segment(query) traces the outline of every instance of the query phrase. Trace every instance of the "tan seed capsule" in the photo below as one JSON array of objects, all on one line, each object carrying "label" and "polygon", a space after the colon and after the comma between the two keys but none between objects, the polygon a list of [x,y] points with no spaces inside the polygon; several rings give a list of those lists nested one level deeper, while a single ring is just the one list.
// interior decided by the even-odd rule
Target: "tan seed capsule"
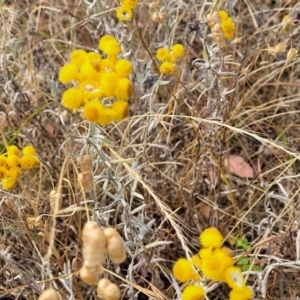
[{"label": "tan seed capsule", "polygon": [[62,194],[56,191],[57,190],[52,190],[49,195],[50,205],[52,214],[55,210],[55,207],[58,211],[60,209],[62,201]]},{"label": "tan seed capsule", "polygon": [[101,278],[99,282],[97,288],[97,293],[98,297],[103,298],[104,298],[107,300],[119,300],[121,297],[121,293],[119,287],[115,284],[114,284],[109,280],[105,278]]},{"label": "tan seed capsule", "polygon": [[89,171],[84,171],[86,172],[80,173],[78,175],[78,180],[86,192],[87,191],[92,191],[94,187],[93,182],[93,176],[91,172]]},{"label": "tan seed capsule", "polygon": [[116,230],[112,228],[105,228],[104,231],[107,241],[106,247],[106,251],[111,261],[118,264],[124,262],[126,259],[126,251],[124,247],[122,238]]},{"label": "tan seed capsule", "polygon": [[98,274],[97,274],[94,272],[84,264],[82,268],[81,269],[79,274],[82,281],[89,285],[93,285],[97,284],[98,280]]},{"label": "tan seed capsule", "polygon": [[90,155],[85,155],[81,157],[78,157],[77,159],[77,163],[80,167],[82,172],[89,171],[91,172],[92,170],[92,160]]},{"label": "tan seed capsule", "polygon": [[40,295],[41,296],[37,299],[40,300],[60,300],[60,298],[58,294],[54,289],[51,288],[46,290]]}]

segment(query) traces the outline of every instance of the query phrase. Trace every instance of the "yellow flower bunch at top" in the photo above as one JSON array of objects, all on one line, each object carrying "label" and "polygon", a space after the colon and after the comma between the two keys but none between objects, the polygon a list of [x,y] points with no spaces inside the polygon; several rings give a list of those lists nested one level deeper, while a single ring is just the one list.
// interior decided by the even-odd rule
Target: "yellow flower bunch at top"
[{"label": "yellow flower bunch at top", "polygon": [[168,75],[173,74],[176,70],[176,61],[180,60],[184,54],[184,48],[182,44],[176,44],[172,46],[171,51],[167,48],[163,47],[158,49],[156,55],[157,59],[162,62],[159,69],[161,74]]},{"label": "yellow flower bunch at top", "polygon": [[131,20],[133,15],[133,10],[137,5],[138,1],[136,0],[121,0],[121,6],[118,7],[116,11],[117,18],[121,21],[122,21],[126,22]]},{"label": "yellow flower bunch at top", "polygon": [[25,146],[22,151],[22,155],[20,158],[20,151],[18,147],[14,145],[9,145],[6,150],[6,153],[0,155],[0,178],[2,185],[2,187],[6,189],[10,189],[14,188],[16,181],[22,174],[22,169],[26,170],[31,169],[37,166],[39,162],[37,156],[36,156],[34,147],[30,146]]},{"label": "yellow flower bunch at top", "polygon": [[201,287],[194,283],[202,279],[201,278],[197,271],[201,272],[206,278],[222,282],[226,282],[231,289],[229,300],[249,300],[253,299],[253,292],[251,288],[246,286],[244,278],[240,268],[234,266],[234,261],[230,249],[222,246],[224,239],[219,230],[213,227],[211,227],[204,230],[199,236],[199,241],[202,246],[198,254],[194,255],[190,261],[184,258],[181,258],[176,261],[173,267],[172,271],[176,279],[180,282],[192,282],[194,285],[187,285],[182,294],[182,300],[201,300],[205,298],[205,293],[202,287]]},{"label": "yellow flower bunch at top", "polygon": [[[89,121],[98,123],[103,126],[115,121],[119,121],[125,118],[128,114],[128,101],[132,93],[133,87],[132,83],[129,78],[132,71],[132,66],[131,62],[125,59],[119,59],[118,56],[121,52],[121,47],[118,41],[112,35],[105,35],[99,40],[98,47],[103,55],[96,52],[87,52],[83,50],[75,50],[71,53],[70,62],[60,68],[59,77],[60,81],[65,84],[70,83],[74,85],[63,93],[62,100],[63,106],[76,112],[77,110],[82,109],[84,118]],[[128,3],[132,6],[135,2],[130,0]],[[108,104],[104,105],[104,98]],[[124,5],[128,2],[124,1]]]}]

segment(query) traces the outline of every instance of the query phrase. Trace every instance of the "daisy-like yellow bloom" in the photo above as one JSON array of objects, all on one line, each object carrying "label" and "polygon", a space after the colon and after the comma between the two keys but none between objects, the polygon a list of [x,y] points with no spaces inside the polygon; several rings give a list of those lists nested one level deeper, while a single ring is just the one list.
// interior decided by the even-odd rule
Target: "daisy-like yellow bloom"
[{"label": "daisy-like yellow bloom", "polygon": [[67,64],[61,67],[59,74],[59,80],[64,84],[66,84],[72,81],[73,80],[77,80],[78,78],[78,72],[77,67],[75,64],[69,63],[71,64]]},{"label": "daisy-like yellow bloom", "polygon": [[231,290],[230,294],[229,295],[229,300],[252,300],[253,298],[253,291],[249,286],[245,286],[239,289],[235,289]]},{"label": "daisy-like yellow bloom", "polygon": [[127,8],[132,9],[133,9],[137,6],[138,0],[121,0],[121,4]]},{"label": "daisy-like yellow bloom", "polygon": [[16,179],[14,178],[8,177],[2,180],[2,186],[4,189],[8,189],[9,190],[13,188],[14,188],[16,181]]},{"label": "daisy-like yellow bloom", "polygon": [[19,162],[19,156],[14,154],[9,154],[11,155],[8,155],[6,159],[6,163],[8,167],[14,167],[18,166]]},{"label": "daisy-like yellow bloom", "polygon": [[127,101],[131,95],[133,89],[131,81],[127,78],[120,78],[122,79],[118,80],[115,91],[115,96],[116,96],[118,100],[122,100]]},{"label": "daisy-like yellow bloom", "polygon": [[127,22],[131,20],[133,15],[132,9],[129,8],[125,6],[122,6],[118,7],[116,11],[116,15],[117,17],[120,21]]},{"label": "daisy-like yellow bloom", "polygon": [[189,285],[188,286],[187,285],[183,291],[182,298],[182,300],[204,300],[205,298],[205,292],[203,288],[199,286]]},{"label": "daisy-like yellow bloom", "polygon": [[84,100],[82,91],[76,88],[68,88],[64,93],[62,97],[62,100],[63,106],[74,111],[78,110],[83,104]]},{"label": "daisy-like yellow bloom", "polygon": [[213,227],[209,227],[202,232],[199,237],[199,241],[202,246],[206,248],[210,247],[215,248],[220,248],[223,242],[223,237],[217,228]]},{"label": "daisy-like yellow bloom", "polygon": [[227,268],[225,272],[225,281],[231,289],[239,289],[244,287],[245,286],[245,282],[244,277],[242,273],[240,268],[232,266],[228,268]]},{"label": "daisy-like yellow bloom", "polygon": [[132,66],[131,62],[126,59],[121,59],[117,61],[115,65],[115,71],[118,76],[123,77],[127,77],[131,74],[132,70]]},{"label": "daisy-like yellow bloom", "polygon": [[177,58],[175,59],[181,58],[184,54],[184,48],[182,44],[176,44],[172,46],[171,51],[172,49],[172,54]]},{"label": "daisy-like yellow bloom", "polygon": [[7,171],[7,177],[10,177],[16,179],[20,177],[21,175],[21,170],[18,166],[14,166],[16,167],[13,167],[8,170]]},{"label": "daisy-like yellow bloom", "polygon": [[98,45],[100,50],[105,54],[108,55],[116,56],[120,53],[121,49],[119,42],[112,36],[108,35],[104,35],[100,40]]},{"label": "daisy-like yellow bloom", "polygon": [[222,249],[216,248],[218,249],[213,250],[209,256],[208,254],[202,258],[201,254],[201,250],[200,249],[201,263],[201,270],[204,276],[205,276],[210,279],[220,281],[225,281],[225,273],[226,269],[232,266],[233,266],[234,262],[232,257],[228,255],[227,251],[225,251]]},{"label": "daisy-like yellow bloom", "polygon": [[103,114],[104,109],[103,105],[100,102],[96,101],[92,101],[94,102],[89,102],[84,105],[83,114],[84,118],[89,121],[94,122],[98,122],[98,121],[101,117]]},{"label": "daisy-like yellow bloom", "polygon": [[100,80],[100,84],[101,90],[104,96],[104,97],[108,97],[110,98],[114,96],[116,89],[116,85],[118,81],[118,77],[116,73],[114,72],[110,72],[112,73],[105,73],[101,76]]},{"label": "daisy-like yellow bloom", "polygon": [[169,61],[171,59],[171,55],[169,50],[166,48],[159,48],[157,51],[156,56],[158,60],[163,62],[164,61]]},{"label": "daisy-like yellow bloom", "polygon": [[36,152],[33,146],[29,145],[28,145],[24,147],[22,151],[23,155],[35,155]]},{"label": "daisy-like yellow bloom", "polygon": [[81,49],[77,49],[79,50],[74,50],[71,54],[71,63],[75,65],[76,66],[80,66],[85,62],[87,55],[88,55],[86,51]]},{"label": "daisy-like yellow bloom", "polygon": [[175,263],[172,270],[173,274],[178,281],[181,282],[185,282],[193,279],[195,272],[192,266],[192,263],[185,258],[179,258]]},{"label": "daisy-like yellow bloom", "polygon": [[174,73],[176,69],[176,65],[173,63],[168,61],[164,61],[160,66],[159,71],[160,69],[160,73],[165,75],[169,75]]},{"label": "daisy-like yellow bloom", "polygon": [[20,152],[19,148],[18,147],[14,145],[11,145],[7,147],[7,154],[10,155],[12,154],[15,155],[19,156]]},{"label": "daisy-like yellow bloom", "polygon": [[20,166],[24,169],[30,169],[35,168],[38,164],[39,163],[38,158],[34,155],[23,155],[20,159]]},{"label": "daisy-like yellow bloom", "polygon": [[116,116],[115,121],[120,121],[126,118],[128,114],[128,103],[127,101],[117,100],[112,104],[111,109],[115,111],[116,112]]}]

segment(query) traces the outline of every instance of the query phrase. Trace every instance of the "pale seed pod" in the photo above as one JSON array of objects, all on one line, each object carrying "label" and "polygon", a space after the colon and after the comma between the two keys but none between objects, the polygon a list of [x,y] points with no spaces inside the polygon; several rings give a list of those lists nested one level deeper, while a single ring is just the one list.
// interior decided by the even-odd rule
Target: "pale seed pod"
[{"label": "pale seed pod", "polygon": [[151,20],[152,18],[152,21],[159,23],[160,23],[160,19],[159,14],[158,12],[154,12],[152,15]]},{"label": "pale seed pod", "polygon": [[78,157],[77,159],[77,163],[80,167],[82,172],[90,171],[91,173],[92,169],[92,160],[90,155],[85,155],[81,157]]},{"label": "pale seed pod", "polygon": [[50,205],[51,209],[51,213],[53,213],[55,211],[55,207],[56,207],[58,211],[59,210],[61,206],[62,200],[62,194],[56,191],[57,190],[52,190],[49,195]]},{"label": "pale seed pod", "polygon": [[165,22],[166,18],[166,14],[164,13],[160,13],[159,16],[159,21],[160,19],[159,23],[162,24]]},{"label": "pale seed pod", "polygon": [[78,176],[78,180],[81,184],[84,189],[84,190],[89,192],[93,190],[94,187],[93,182],[93,176],[91,172],[92,171],[86,171],[82,173],[79,173]]},{"label": "pale seed pod", "polygon": [[[93,285],[97,284],[98,280],[98,276],[101,272],[101,267],[102,266],[98,265],[100,268],[100,272],[98,273],[94,272],[92,268],[89,268],[86,263],[85,261],[84,264],[81,269],[79,274],[82,281],[89,285]],[[95,271],[97,271],[96,269]]]},{"label": "pale seed pod", "polygon": [[4,201],[4,204],[10,209],[16,212],[16,213],[20,213],[19,212],[13,200],[14,199],[8,198],[7,197]]},{"label": "pale seed pod", "polygon": [[54,289],[51,288],[46,290],[40,295],[41,296],[37,299],[40,300],[60,300],[60,298],[58,294]]},{"label": "pale seed pod", "polygon": [[215,24],[221,24],[221,20],[220,16],[218,12],[211,12],[213,13],[209,13],[206,17],[207,21],[207,23],[211,28],[214,27]]},{"label": "pale seed pod", "polygon": [[153,12],[157,11],[158,7],[158,3],[156,2],[151,2],[149,5],[149,9],[152,13]]},{"label": "pale seed pod", "polygon": [[90,266],[98,265],[104,262],[105,260],[105,256],[106,238],[103,232],[103,231],[96,223],[92,222],[87,222],[84,226],[83,230],[82,231],[83,251],[83,255],[84,259],[88,264]]},{"label": "pale seed pod", "polygon": [[123,241],[121,237],[118,232],[114,229],[109,227],[104,229],[104,233],[106,237],[107,242],[106,247],[106,251],[111,261],[115,263],[119,264],[125,261],[126,259],[126,252],[125,248],[123,244]]},{"label": "pale seed pod", "polygon": [[212,32],[213,38],[217,45],[221,48],[225,46],[226,44],[225,38],[220,24],[215,24],[212,29]]},{"label": "pale seed pod", "polygon": [[105,278],[102,278],[98,283],[97,289],[97,293],[98,297],[103,298],[104,298],[107,300],[119,300],[121,297],[121,293],[119,287],[115,284],[114,284],[109,280]]}]

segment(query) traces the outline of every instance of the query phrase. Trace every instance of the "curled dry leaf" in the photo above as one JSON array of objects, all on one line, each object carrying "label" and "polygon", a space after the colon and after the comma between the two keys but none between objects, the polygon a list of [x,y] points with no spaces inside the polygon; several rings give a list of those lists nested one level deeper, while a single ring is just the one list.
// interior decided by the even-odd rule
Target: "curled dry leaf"
[{"label": "curled dry leaf", "polygon": [[236,155],[230,155],[223,160],[223,165],[227,168],[228,168],[230,172],[238,176],[245,178],[253,178],[254,176],[254,171],[252,167],[240,156]]}]

